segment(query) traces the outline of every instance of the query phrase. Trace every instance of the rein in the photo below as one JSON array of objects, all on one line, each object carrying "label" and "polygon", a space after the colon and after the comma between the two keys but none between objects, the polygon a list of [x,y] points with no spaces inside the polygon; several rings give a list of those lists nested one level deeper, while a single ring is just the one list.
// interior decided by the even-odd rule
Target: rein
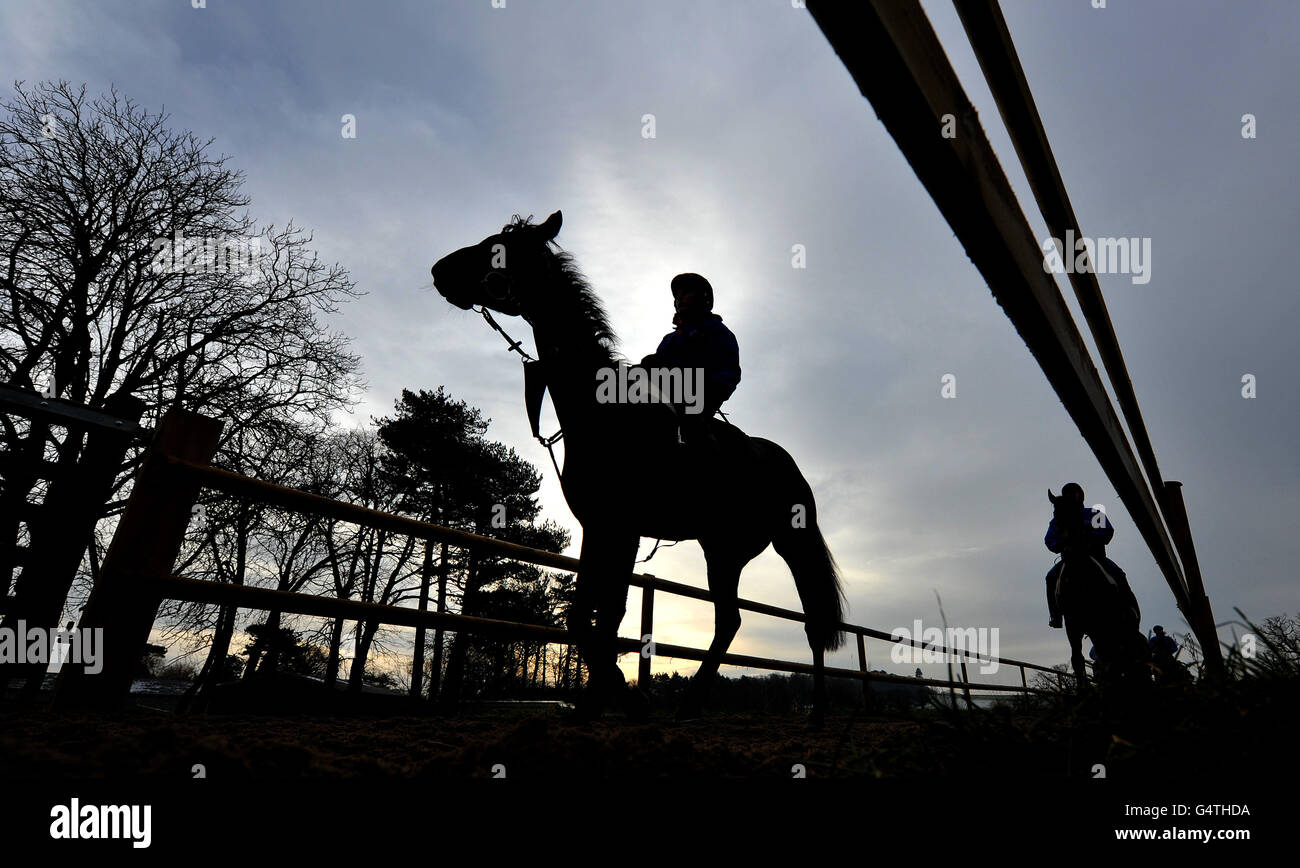
[{"label": "rein", "polygon": [[[533,436],[547,449],[558,477],[562,475],[552,447],[564,436],[562,428],[549,438],[540,435],[539,430],[541,405],[546,386],[540,366],[541,362],[530,355],[521,346],[521,342],[514,339],[496,322],[487,308],[479,305],[476,309],[482,315],[487,324],[500,334],[508,345],[508,350],[520,354],[525,373],[525,391],[526,405]],[[656,540],[655,546],[647,557],[636,562],[641,563],[648,562],[660,547],[662,540]],[[676,545],[676,540],[664,547]]]},{"label": "rein", "polygon": [[[496,321],[484,305],[473,308],[481,314],[487,324],[502,336],[508,346],[507,351],[518,352],[524,367],[526,407],[534,438],[547,449],[557,476],[563,478],[554,453],[554,444],[564,437],[562,428],[548,438],[539,434],[540,411],[546,388],[541,362],[522,349],[521,342],[512,338]],[[647,557],[635,563],[649,562],[661,546],[662,540],[656,540],[656,544]],[[727,424],[732,424],[720,408],[717,412]],[[663,547],[677,545],[676,540]]]},{"label": "rein", "polygon": [[483,317],[487,323],[503,337],[509,345],[508,350],[518,352],[521,356],[524,362],[538,361],[521,348],[521,342],[513,339],[495,320],[488,309],[483,306],[478,306],[476,309]]},{"label": "rein", "polygon": [[543,437],[539,432],[541,403],[545,392],[546,386],[540,366],[541,362],[530,355],[521,346],[521,342],[514,339],[498,324],[485,306],[480,306],[475,309],[482,315],[487,324],[500,334],[508,345],[508,350],[519,353],[525,374],[525,388],[526,406],[533,435],[537,441],[547,448],[558,478],[561,474],[554,452],[554,444],[564,437],[562,428],[550,437]]}]

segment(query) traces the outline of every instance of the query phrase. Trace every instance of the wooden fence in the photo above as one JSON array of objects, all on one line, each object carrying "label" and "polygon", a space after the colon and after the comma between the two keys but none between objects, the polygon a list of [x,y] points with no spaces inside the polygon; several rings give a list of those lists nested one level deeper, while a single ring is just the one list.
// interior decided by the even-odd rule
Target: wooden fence
[{"label": "wooden fence", "polygon": [[[172,409],[161,422],[119,524],[79,626],[104,629],[103,670],[92,677],[70,662],[61,671],[56,699],[57,707],[111,707],[125,700],[163,599],[194,601],[328,618],[341,618],[559,644],[572,643],[567,629],[188,578],[171,574],[200,489],[207,488],[304,513],[350,522],[559,570],[577,572],[577,559],[335,500],[230,472],[210,465],[217,448],[221,422],[190,412]],[[1037,664],[909,640],[906,644],[959,658],[962,680],[927,679],[867,671],[866,639],[896,642],[888,632],[846,623],[841,628],[857,637],[857,669],[827,667],[826,675],[861,680],[865,692],[872,681],[962,690],[969,699],[971,687],[983,691],[1034,693],[1027,681],[1026,671],[1059,672]],[[712,602],[709,591],[644,574],[635,574],[630,583],[642,589],[641,636],[654,636],[654,598],[661,593]],[[651,656],[703,660],[704,649],[620,637],[619,649],[640,654],[639,681],[649,682]],[[1020,669],[1020,685],[973,683],[968,677],[967,660],[993,661]],[[727,653],[722,663],[763,670],[812,674],[811,663]],[[741,609],[795,622],[805,620],[801,612],[742,599]]]}]

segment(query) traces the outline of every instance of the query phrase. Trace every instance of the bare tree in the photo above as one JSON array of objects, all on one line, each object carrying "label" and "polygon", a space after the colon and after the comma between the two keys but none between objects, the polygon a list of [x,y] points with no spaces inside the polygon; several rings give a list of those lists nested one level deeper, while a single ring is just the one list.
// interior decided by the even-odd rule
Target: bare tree
[{"label": "bare tree", "polygon": [[[218,494],[204,498],[203,521],[193,528],[178,560],[177,572],[240,585],[255,584],[296,592],[329,574],[334,556],[325,536],[332,519],[273,508],[242,498],[232,498]],[[276,426],[272,431],[243,429],[218,455],[217,463],[235,472],[330,497],[337,497],[342,485],[334,466],[337,434],[318,431],[314,425]],[[190,694],[204,692],[223,671],[237,622],[234,606],[182,602],[161,610],[158,621],[170,624],[163,637],[177,639],[197,650],[207,646],[208,657]],[[267,620],[272,631],[279,626],[280,612],[271,612]],[[257,670],[256,654],[244,673]]]},{"label": "bare tree", "polygon": [[[264,561],[276,590],[296,593],[328,574],[333,555],[321,531],[329,519],[314,514],[276,509],[268,512],[268,519],[257,536]],[[287,465],[276,469],[279,484],[318,494],[328,482],[318,477],[319,465],[314,455],[322,446],[321,440],[310,432],[303,431],[301,437],[288,442],[276,455]],[[270,610],[265,621],[269,632],[280,629],[282,611]],[[259,670],[259,653],[253,652],[244,671],[244,678],[252,678]],[[276,662],[272,654],[261,666],[267,671],[275,670]]]},{"label": "bare tree", "polygon": [[[362,601],[396,606],[413,596],[413,588],[422,571],[420,565],[413,557],[416,551],[417,538],[395,534],[383,528],[356,527],[353,545],[359,556],[348,562],[353,572],[348,581]],[[346,442],[349,483],[344,497],[351,502],[385,512],[397,512],[402,509],[405,488],[384,471],[385,447],[373,429],[351,432]],[[349,690],[360,690],[366,663],[381,625],[376,621],[364,621],[356,625],[354,635],[354,654],[349,675]]]},{"label": "bare tree", "polygon": [[[319,262],[309,236],[292,226],[253,231],[240,174],[226,167],[227,158],[209,155],[211,142],[167,128],[167,115],[149,113],[114,92],[93,100],[65,81],[27,89],[19,82],[0,119],[0,284],[9,303],[0,309],[0,378],[22,389],[45,389],[69,401],[94,408],[110,407],[124,395],[144,401],[143,421],[154,424],[173,405],[224,418],[223,445],[247,429],[269,430],[303,417],[325,426],[333,409],[349,405],[359,384],[359,360],[320,321],[340,300],[358,295],[344,269]],[[57,623],[73,576],[51,574],[41,552],[91,540],[94,522],[120,508],[121,501],[100,506],[89,527],[71,528],[58,516],[33,515],[26,504],[38,481],[30,469],[51,448],[58,471],[45,492],[47,502],[61,486],[77,487],[77,469],[86,447],[82,433],[70,428],[61,440],[48,424],[15,422],[0,413],[2,443],[10,458],[0,492],[0,592],[6,590],[16,564],[16,546],[24,519],[31,548],[9,617],[49,626]],[[114,497],[127,485],[142,455],[137,451],[123,465],[113,486]],[[243,251],[232,269],[230,250]]]}]

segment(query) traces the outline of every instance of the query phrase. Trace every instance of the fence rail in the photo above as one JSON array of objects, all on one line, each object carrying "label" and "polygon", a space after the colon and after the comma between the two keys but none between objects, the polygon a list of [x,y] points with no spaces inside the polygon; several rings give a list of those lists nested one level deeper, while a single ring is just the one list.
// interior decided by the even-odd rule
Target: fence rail
[{"label": "fence rail", "polygon": [[[134,661],[142,652],[159,605],[166,598],[330,618],[339,618],[572,645],[566,629],[325,596],[194,579],[171,574],[199,490],[206,488],[299,512],[326,517],[569,572],[577,572],[577,559],[332,499],[210,466],[220,428],[218,421],[176,409],[163,419],[109,550],[82,625],[106,627],[105,642],[118,664],[89,680],[73,665],[66,665],[56,701],[61,706],[117,704],[128,695],[132,671],[122,661]],[[827,667],[827,676],[861,680],[865,692],[873,682],[939,687],[970,696],[972,689],[988,692],[1040,693],[1027,684],[1027,670],[1060,674],[1047,666],[909,639],[896,640],[891,633],[845,622],[840,627],[857,638],[858,669]],[[961,680],[919,678],[867,670],[866,638],[940,653],[960,662]],[[712,603],[709,591],[645,574],[635,574],[629,583],[642,589],[641,635],[653,635],[654,596],[659,592]],[[642,684],[649,680],[651,656],[703,660],[705,649],[619,637],[618,649],[640,654],[639,675]],[[740,654],[726,654],[723,664],[764,670],[812,674],[813,664]],[[1021,685],[976,683],[969,679],[966,660],[1018,667]],[[741,598],[741,609],[802,624],[803,613]]]},{"label": "fence rail", "polygon": [[[475,549],[536,565],[577,572],[578,559],[553,553],[335,500],[311,493],[248,477],[226,470],[168,457],[168,466],[191,475],[207,487],[229,494],[249,497],[302,512],[376,527],[433,541]],[[645,574],[633,574],[629,583],[651,594],[657,591],[713,603],[713,597],[707,590]],[[741,598],[737,602],[741,609],[782,619],[804,622],[804,613]],[[974,652],[953,649],[953,653],[983,661],[995,660],[1000,664],[1052,672],[1049,667],[1003,657],[982,657]],[[893,634],[863,626],[841,623],[842,630],[870,638],[894,642]],[[947,652],[945,647],[920,644],[911,639],[911,646]],[[643,629],[643,635],[652,631]]]},{"label": "fence rail", "polygon": [[123,432],[134,439],[144,439],[153,432],[133,420],[120,418],[108,413],[62,399],[0,383],[0,411],[64,426],[90,427]]}]

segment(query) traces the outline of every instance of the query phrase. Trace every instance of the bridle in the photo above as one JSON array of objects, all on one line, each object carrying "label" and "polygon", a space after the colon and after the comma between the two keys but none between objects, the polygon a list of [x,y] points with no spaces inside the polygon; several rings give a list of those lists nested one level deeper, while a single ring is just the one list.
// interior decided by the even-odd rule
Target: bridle
[{"label": "bridle", "polygon": [[[533,436],[547,449],[558,477],[561,473],[554,451],[554,444],[563,438],[562,428],[549,437],[542,436],[539,432],[540,408],[546,385],[541,368],[542,363],[533,357],[522,348],[521,342],[512,338],[495,320],[486,306],[480,305],[475,308],[489,325],[501,335],[508,345],[508,350],[519,353],[524,368],[525,382],[526,404]],[[487,275],[483,280],[485,292],[487,291]],[[494,298],[502,298],[494,293],[488,292]],[[507,294],[510,295],[509,284],[507,284]]]}]

